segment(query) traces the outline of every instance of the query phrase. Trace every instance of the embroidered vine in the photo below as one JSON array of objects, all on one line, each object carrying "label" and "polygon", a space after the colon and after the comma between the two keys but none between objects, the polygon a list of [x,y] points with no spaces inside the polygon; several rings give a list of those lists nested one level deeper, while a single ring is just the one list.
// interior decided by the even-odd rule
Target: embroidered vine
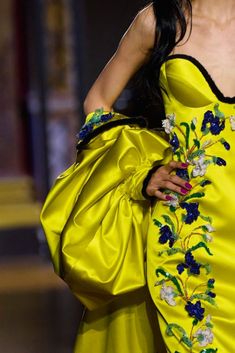
[{"label": "embroidered vine", "polygon": [[[192,353],[196,346],[201,353],[216,353],[218,348],[212,348],[214,336],[211,315],[206,315],[205,303],[216,305],[215,299],[216,295],[214,291],[215,279],[210,277],[211,267],[209,262],[203,263],[198,261],[197,250],[203,250],[209,259],[212,255],[210,248],[210,243],[213,239],[212,234],[215,230],[212,218],[201,213],[199,200],[205,197],[207,187],[212,183],[206,176],[207,168],[211,165],[222,167],[226,166],[226,161],[222,157],[208,153],[211,147],[219,143],[223,146],[226,151],[230,150],[230,145],[221,135],[229,118],[231,130],[235,130],[235,117],[225,117],[216,103],[213,112],[207,110],[200,125],[195,117],[190,123],[184,122],[177,124],[175,115],[173,114],[167,116],[163,123],[164,130],[169,136],[169,140],[172,147],[173,159],[189,164],[189,169],[178,169],[175,173],[193,186],[189,193],[185,196],[166,190],[165,192],[171,196],[171,200],[164,203],[169,210],[166,214],[162,214],[160,220],[154,219],[154,223],[159,230],[158,241],[163,247],[158,256],[168,256],[181,255],[181,260],[177,265],[174,273],[170,273],[163,267],[156,268],[156,275],[158,279],[155,286],[160,286],[160,298],[172,307],[176,306],[179,301],[183,302],[185,313],[192,321],[191,328],[188,332],[181,326],[176,323],[168,324],[166,332],[168,336],[178,335],[179,339]],[[184,143],[179,142],[183,139]],[[194,283],[197,278],[197,284]]]},{"label": "embroidered vine", "polygon": [[114,113],[110,112],[106,113],[105,114],[103,108],[99,109],[97,109],[93,114],[91,118],[88,122],[83,125],[77,136],[80,141],[82,141],[98,126],[110,120],[114,117]]}]

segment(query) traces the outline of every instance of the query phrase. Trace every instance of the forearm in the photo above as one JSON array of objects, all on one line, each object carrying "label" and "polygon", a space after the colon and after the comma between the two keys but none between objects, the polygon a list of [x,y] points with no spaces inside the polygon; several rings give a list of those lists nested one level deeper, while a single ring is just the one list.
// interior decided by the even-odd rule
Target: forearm
[{"label": "forearm", "polygon": [[152,19],[152,16],[147,16],[147,13],[151,11],[151,8],[146,8],[145,10],[138,14],[128,30],[123,37],[118,47],[117,51],[105,67],[89,91],[84,103],[84,110],[87,115],[98,108],[102,108],[107,111],[111,111],[115,102],[131,78],[138,70],[149,58],[154,44],[155,32],[155,25]]}]

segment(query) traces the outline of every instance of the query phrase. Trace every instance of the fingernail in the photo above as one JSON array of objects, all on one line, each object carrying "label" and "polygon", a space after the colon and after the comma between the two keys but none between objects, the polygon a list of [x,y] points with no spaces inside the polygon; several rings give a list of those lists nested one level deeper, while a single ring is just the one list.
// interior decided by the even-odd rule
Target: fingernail
[{"label": "fingernail", "polygon": [[187,192],[189,191],[183,188],[181,188],[181,193],[185,194],[189,193]]},{"label": "fingernail", "polygon": [[170,201],[174,199],[170,196],[168,195],[165,197],[167,201]]},{"label": "fingernail", "polygon": [[186,184],[185,182],[185,187],[188,189],[192,189],[192,185],[191,184],[187,182]]},{"label": "fingernail", "polygon": [[187,163],[181,163],[181,166],[184,168],[188,167],[189,164]]}]

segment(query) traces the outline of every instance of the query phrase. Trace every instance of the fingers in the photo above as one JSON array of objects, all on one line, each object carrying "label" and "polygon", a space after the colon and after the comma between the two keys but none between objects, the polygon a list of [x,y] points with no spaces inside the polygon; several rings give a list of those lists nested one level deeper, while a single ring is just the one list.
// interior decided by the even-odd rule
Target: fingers
[{"label": "fingers", "polygon": [[165,201],[169,201],[173,198],[168,195],[165,195],[164,193],[159,190],[153,190],[153,194],[149,196],[155,196],[157,199]]},{"label": "fingers", "polygon": [[169,173],[171,173],[173,170],[178,169],[187,169],[188,165],[189,164],[185,163],[174,161],[172,161],[170,162],[164,166],[161,168],[163,168]]},{"label": "fingers", "polygon": [[181,178],[176,175],[171,174],[173,170],[178,169],[187,169],[188,164],[175,161],[171,161],[166,165],[159,168],[152,176],[148,184],[146,189],[146,193],[150,196],[154,196],[161,200],[169,201],[172,197],[163,193],[161,190],[166,189],[178,194],[182,195],[186,195],[190,191],[192,187],[188,182]]}]

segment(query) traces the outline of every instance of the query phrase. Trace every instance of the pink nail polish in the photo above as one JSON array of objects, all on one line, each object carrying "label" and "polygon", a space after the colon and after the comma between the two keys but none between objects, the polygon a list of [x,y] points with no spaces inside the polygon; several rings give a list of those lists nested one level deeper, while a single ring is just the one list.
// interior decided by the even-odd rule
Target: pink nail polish
[{"label": "pink nail polish", "polygon": [[188,193],[188,190],[181,188],[181,193],[186,194]]},{"label": "pink nail polish", "polygon": [[192,185],[191,184],[187,182],[186,184],[185,182],[185,187],[188,189],[192,189]]},{"label": "pink nail polish", "polygon": [[167,201],[170,201],[174,199],[170,196],[168,195],[165,197]]},{"label": "pink nail polish", "polygon": [[187,168],[189,164],[187,163],[181,163],[181,165],[183,168]]}]

